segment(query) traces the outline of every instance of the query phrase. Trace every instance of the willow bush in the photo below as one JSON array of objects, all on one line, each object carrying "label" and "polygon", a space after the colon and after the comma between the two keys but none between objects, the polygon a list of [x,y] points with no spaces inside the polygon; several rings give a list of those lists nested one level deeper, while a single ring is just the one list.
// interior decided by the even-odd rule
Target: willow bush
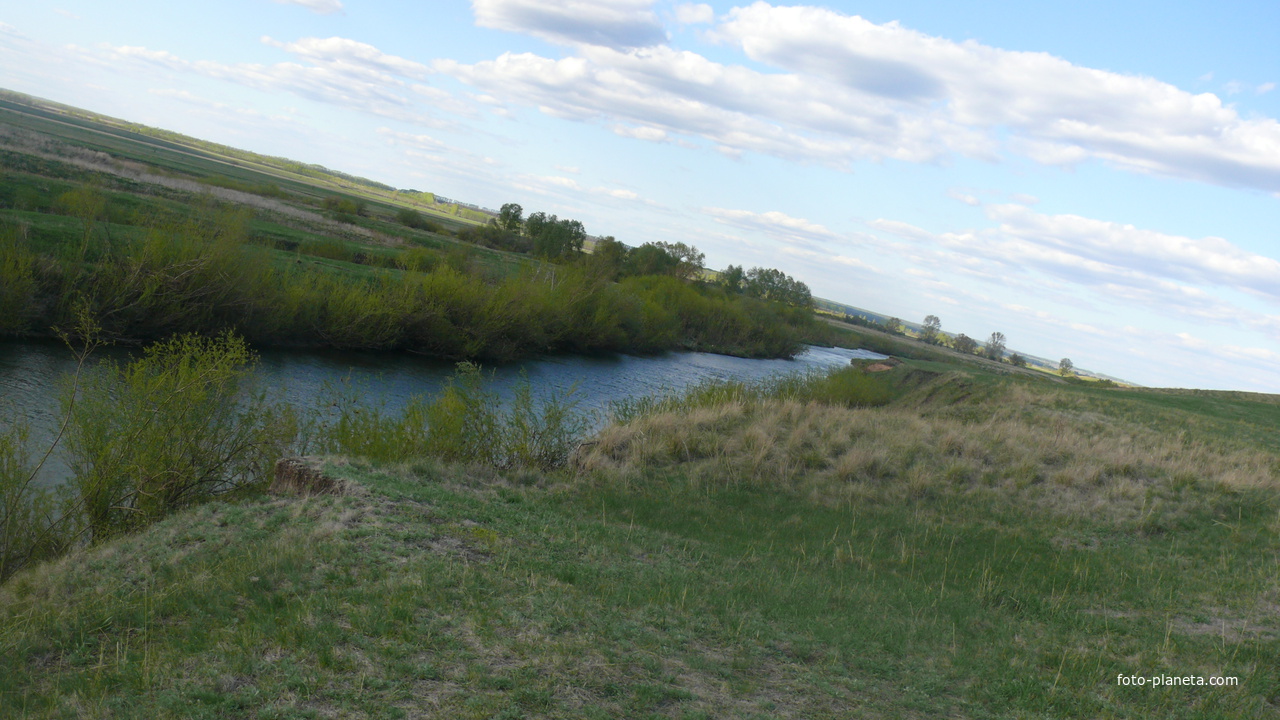
[{"label": "willow bush", "polygon": [[148,347],[142,358],[123,366],[107,359],[85,374],[74,409],[70,392],[64,398],[64,412],[71,416],[67,439],[71,453],[72,481],[82,519],[94,541],[147,525],[174,510],[225,493],[261,483],[297,433],[290,414],[268,404],[261,396],[245,396],[241,386],[255,359],[242,338],[226,333],[213,339],[184,334]]}]

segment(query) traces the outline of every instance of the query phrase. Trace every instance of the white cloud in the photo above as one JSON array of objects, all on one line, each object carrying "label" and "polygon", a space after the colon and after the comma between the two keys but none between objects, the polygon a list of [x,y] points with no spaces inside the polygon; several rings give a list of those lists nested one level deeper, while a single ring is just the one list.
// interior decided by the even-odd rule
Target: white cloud
[{"label": "white cloud", "polygon": [[1280,303],[1280,260],[1246,251],[1222,238],[1210,237],[1195,239],[1136,228],[1129,225],[1069,215],[1044,215],[1019,205],[998,205],[988,208],[988,216],[1000,223],[999,234],[1039,247],[1066,252],[1087,261],[1095,261],[1120,270],[1193,283],[1252,290]]},{"label": "white cloud", "polygon": [[1228,185],[1280,189],[1280,124],[1273,119],[1244,119],[1211,94],[1194,95],[1154,79],[1080,67],[1045,53],[1007,51],[970,41],[959,43],[906,29],[896,23],[880,24],[814,7],[776,7],[758,1],[749,7],[734,9],[716,32],[755,60],[827,81],[863,94],[883,97],[904,112],[922,113],[943,105],[950,120],[975,129],[1007,128],[1039,150],[1040,161],[1075,162],[1075,151],[1134,170],[1193,178]]},{"label": "white cloud", "polygon": [[789,244],[817,248],[843,238],[824,226],[801,218],[796,218],[777,211],[757,213],[751,211],[708,207],[701,211],[714,218],[717,222],[742,229],[760,233]]},{"label": "white cloud", "polygon": [[616,48],[632,48],[656,45],[665,41],[667,35],[652,8],[654,0],[472,0],[476,21],[482,27],[530,34],[557,43],[595,45]]},{"label": "white cloud", "polygon": [[285,43],[263,36],[263,42],[320,65],[329,66],[354,75],[377,78],[392,75],[420,79],[431,73],[427,66],[405,58],[385,53],[371,45],[343,37],[317,38],[313,37],[303,38],[291,43]]},{"label": "white cloud", "polygon": [[338,0],[272,0],[278,4],[291,4],[303,7],[317,14],[331,14],[339,12],[343,10],[343,4]]},{"label": "white cloud", "polygon": [[1178,322],[1201,321],[1218,326],[1242,328],[1280,340],[1280,318],[1227,299],[1234,292],[1245,293],[1280,306],[1280,260],[1247,251],[1222,238],[1210,237],[1196,239],[1137,228],[1133,226],[1072,215],[1045,215],[1020,205],[990,205],[985,212],[996,225],[966,232],[935,233],[898,221],[879,219],[867,223],[873,228],[913,242],[919,251],[907,254],[913,263],[968,276],[1007,289],[1023,286],[1044,300],[1058,295],[1060,303],[1078,308],[1094,297],[1132,309],[1140,308]]},{"label": "white cloud", "polygon": [[1262,95],[1270,92],[1276,89],[1277,85],[1275,82],[1267,82],[1259,85],[1255,90],[1255,94]]},{"label": "white cloud", "polygon": [[[439,128],[450,125],[431,111],[441,111],[469,117],[478,116],[477,105],[430,86],[408,83],[404,78],[423,78],[432,72],[426,65],[383,52],[371,45],[344,38],[304,38],[290,44],[263,36],[262,42],[290,53],[302,61],[270,64],[246,63],[229,64],[211,61],[190,61],[167,51],[134,46],[109,47],[97,50],[71,49],[92,61],[114,65],[130,63],[163,71],[194,74],[235,83],[267,92],[288,92],[311,100],[411,123]],[[429,110],[421,105],[419,98],[429,100]]]},{"label": "white cloud", "polygon": [[[478,21],[483,25],[527,32],[575,47],[571,55],[557,60],[523,52],[472,65],[437,60],[436,68],[500,98],[538,108],[559,118],[601,122],[609,127],[646,128],[653,139],[700,136],[731,157],[748,151],[845,168],[857,160],[891,158],[912,162],[934,162],[956,155],[993,160],[1006,150],[1045,164],[1067,166],[1098,159],[1129,171],[1165,175],[1280,192],[1280,123],[1270,118],[1244,118],[1211,93],[1195,95],[1155,79],[1081,67],[1045,53],[1013,51],[930,36],[892,23],[881,25],[818,7],[776,7],[762,1],[731,10],[710,36],[740,49],[751,61],[782,70],[768,73],[739,64],[724,64],[663,44],[650,0],[549,4],[527,0],[474,0]],[[685,17],[705,17],[705,11],[685,9]],[[626,40],[608,39],[628,27]]]},{"label": "white cloud", "polygon": [[713,22],[715,18],[714,10],[710,5],[704,4],[684,3],[675,7],[675,15],[677,22],[683,25],[702,24],[709,24]]}]

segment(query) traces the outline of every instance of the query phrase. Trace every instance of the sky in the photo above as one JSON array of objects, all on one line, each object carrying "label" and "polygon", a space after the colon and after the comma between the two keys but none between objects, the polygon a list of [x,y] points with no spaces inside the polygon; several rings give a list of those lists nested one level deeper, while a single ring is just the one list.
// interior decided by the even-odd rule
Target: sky
[{"label": "sky", "polygon": [[798,4],[624,0],[491,0],[416,2],[341,0],[223,0],[216,2],[65,0],[37,3],[0,0],[0,87],[270,155],[283,156],[491,208],[510,202],[583,222],[589,232],[636,245],[651,241],[688,242],[705,252],[708,268],[772,266],[806,282],[815,295],[916,322],[936,314],[945,330],[982,340],[1000,330],[1012,349],[1151,386],[1280,391],[1280,2],[1116,0],[1051,3],[908,0]]}]

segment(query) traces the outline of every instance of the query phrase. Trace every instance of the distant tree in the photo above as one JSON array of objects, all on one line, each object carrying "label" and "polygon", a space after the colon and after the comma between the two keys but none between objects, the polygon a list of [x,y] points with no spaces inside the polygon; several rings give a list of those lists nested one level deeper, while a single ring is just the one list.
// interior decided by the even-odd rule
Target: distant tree
[{"label": "distant tree", "polygon": [[745,272],[742,266],[729,265],[725,270],[720,273],[718,281],[727,291],[734,293],[739,293],[743,291],[743,287],[745,280]]},{"label": "distant tree", "polygon": [[1074,374],[1074,366],[1072,361],[1068,358],[1062,358],[1059,363],[1059,374],[1066,378]]},{"label": "distant tree", "polygon": [[812,307],[812,295],[806,284],[776,269],[755,267],[746,273],[743,283],[743,293],[750,296],[784,303],[799,307]]},{"label": "distant tree", "polygon": [[524,223],[524,232],[531,241],[533,252],[541,257],[552,260],[569,259],[581,253],[586,237],[586,230],[580,221],[569,219],[560,219],[554,215],[548,216],[542,212],[531,213]]},{"label": "distant tree", "polygon": [[624,274],[634,276],[667,275],[676,275],[680,260],[659,244],[650,242],[633,249],[627,255],[624,268]]},{"label": "distant tree", "polygon": [[681,242],[669,243],[659,241],[654,244],[676,259],[677,263],[674,268],[674,274],[685,281],[695,279],[701,270],[706,256],[695,247]]},{"label": "distant tree", "polygon": [[952,344],[953,348],[959,352],[968,354],[972,354],[977,347],[977,342],[963,333],[954,337]]},{"label": "distant tree", "polygon": [[624,244],[611,236],[607,236],[596,241],[590,256],[584,256],[584,260],[591,273],[610,281],[617,280],[622,271],[630,249]]},{"label": "distant tree", "polygon": [[997,331],[992,333],[986,344],[985,353],[986,357],[992,360],[999,361],[1003,359],[1004,354],[1006,347],[1006,339],[1003,333]]},{"label": "distant tree", "polygon": [[1027,363],[1026,358],[1015,352],[1009,356],[1009,363],[1017,367],[1026,367]]},{"label": "distant tree", "polygon": [[501,207],[498,218],[498,226],[510,233],[520,233],[523,222],[523,209],[521,205],[514,203],[507,203]]},{"label": "distant tree", "polygon": [[897,334],[903,332],[903,325],[901,319],[894,317],[890,317],[884,323],[884,328],[889,332]]},{"label": "distant tree", "polygon": [[921,332],[921,339],[927,343],[934,344],[938,342],[941,325],[940,319],[934,315],[927,315],[923,322]]}]

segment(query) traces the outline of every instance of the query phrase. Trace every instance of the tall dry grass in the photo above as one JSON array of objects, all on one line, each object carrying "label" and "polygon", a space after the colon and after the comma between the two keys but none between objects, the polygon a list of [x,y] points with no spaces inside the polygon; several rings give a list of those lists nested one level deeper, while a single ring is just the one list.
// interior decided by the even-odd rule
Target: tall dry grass
[{"label": "tall dry grass", "polygon": [[1131,520],[1155,514],[1167,518],[1193,508],[1180,508],[1182,490],[1193,484],[1232,490],[1280,486],[1280,459],[1265,450],[1229,446],[1179,431],[1160,432],[1099,413],[1060,410],[1058,394],[1011,385],[979,399],[955,401],[957,377],[945,377],[885,408],[859,408],[815,400],[777,399],[729,400],[716,404],[656,412],[607,427],[574,458],[580,472],[630,480],[658,476],[680,464],[682,474],[698,485],[779,488],[833,504],[875,497],[892,501],[954,493],[995,493],[1029,500],[1054,512]]}]

